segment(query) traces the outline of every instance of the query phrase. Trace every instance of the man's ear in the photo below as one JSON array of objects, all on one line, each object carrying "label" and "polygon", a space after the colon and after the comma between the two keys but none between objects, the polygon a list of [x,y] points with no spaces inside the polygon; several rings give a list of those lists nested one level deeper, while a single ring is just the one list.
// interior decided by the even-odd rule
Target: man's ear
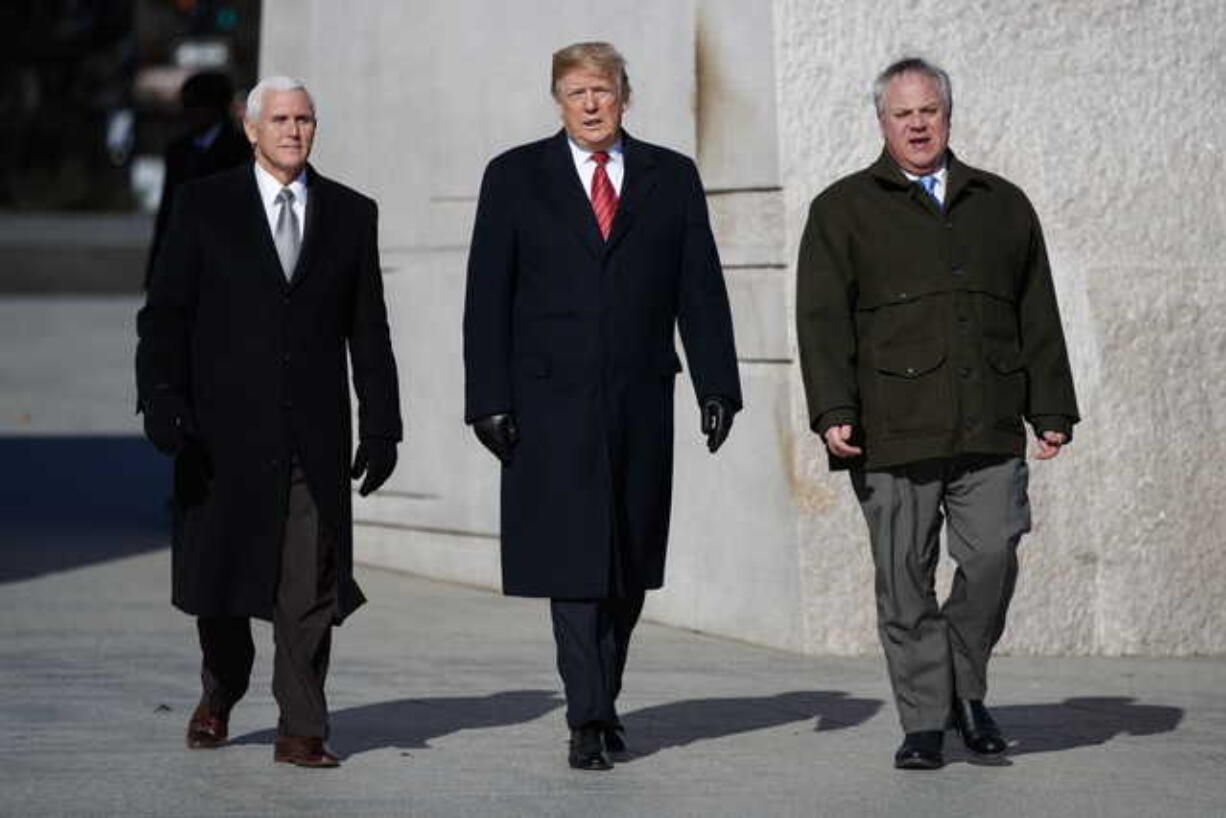
[{"label": "man's ear", "polygon": [[248,119],[245,116],[242,121],[244,132],[249,143],[254,147],[257,141],[256,126]]}]

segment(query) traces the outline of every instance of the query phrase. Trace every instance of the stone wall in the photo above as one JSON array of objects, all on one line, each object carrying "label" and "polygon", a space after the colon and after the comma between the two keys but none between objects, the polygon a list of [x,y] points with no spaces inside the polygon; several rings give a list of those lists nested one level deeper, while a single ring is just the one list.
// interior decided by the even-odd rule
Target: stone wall
[{"label": "stone wall", "polygon": [[704,178],[733,306],[747,408],[717,458],[704,451],[689,383],[678,380],[676,491],[668,586],[650,599],[647,615],[661,621],[815,654],[875,651],[871,579],[862,520],[844,480],[829,478],[816,440],[806,429],[790,309],[796,243],[808,200],[832,180],[869,162],[880,148],[867,91],[873,73],[900,53],[917,50],[949,67],[955,83],[954,146],[966,160],[1006,175],[1027,189],[1044,221],[1086,419],[1069,453],[1032,469],[1037,528],[1023,546],[1023,577],[1004,648],[1017,652],[1175,654],[1226,650],[1221,488],[1224,387],[1213,366],[1223,351],[1223,253],[1221,49],[1216,40],[1226,13],[1212,2],[1030,4],[1002,13],[986,2],[844,4],[778,0],[773,5],[723,0],[652,2],[366,2],[356,8],[319,0],[266,0],[260,72],[299,75],[320,105],[315,165],[380,200],[382,253],[408,426],[399,469],[384,492],[356,503],[358,559],[459,582],[497,588],[497,467],[462,424],[461,317],[467,244],[481,171],[490,156],[559,127],[548,93],[549,53],[580,39],[610,39],[626,54],[635,91],[627,129],[697,157]]}]

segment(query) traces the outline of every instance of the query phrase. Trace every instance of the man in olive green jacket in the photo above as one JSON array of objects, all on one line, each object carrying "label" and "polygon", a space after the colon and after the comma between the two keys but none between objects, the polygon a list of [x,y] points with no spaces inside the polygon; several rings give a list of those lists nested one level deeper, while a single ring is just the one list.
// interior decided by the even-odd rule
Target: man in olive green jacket
[{"label": "man in olive green jacket", "polygon": [[[879,630],[905,736],[894,765],[908,770],[942,767],[942,734],[951,721],[970,750],[986,756],[1003,753],[1007,744],[984,704],[988,655],[1001,634],[1017,571],[1016,546],[1030,525],[1023,417],[1034,429],[1039,460],[1054,457],[1070,439],[1078,413],[1056,299],[1038,219],[1023,193],[1004,179],[963,164],[947,149],[952,96],[946,72],[920,59],[906,59],[889,66],[878,78],[873,92],[885,147],[875,164],[828,187],[812,204],[799,255],[797,317],[801,361],[812,428],[826,443],[832,469],[848,469],[869,526],[875,564]],[[948,549],[958,564],[950,597],[939,606],[933,590],[942,521],[948,517]]]}]

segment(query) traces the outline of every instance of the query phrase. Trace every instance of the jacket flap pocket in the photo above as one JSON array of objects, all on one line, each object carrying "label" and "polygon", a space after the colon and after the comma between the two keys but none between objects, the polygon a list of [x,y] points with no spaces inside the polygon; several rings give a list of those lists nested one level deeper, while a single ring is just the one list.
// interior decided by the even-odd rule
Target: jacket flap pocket
[{"label": "jacket flap pocket", "polygon": [[951,284],[945,277],[935,280],[931,277],[907,276],[898,281],[876,280],[862,282],[856,303],[856,309],[869,310],[890,306],[910,304],[927,296],[947,294],[953,291]]},{"label": "jacket flap pocket", "polygon": [[542,378],[547,378],[551,376],[552,372],[552,366],[549,359],[541,356],[525,356],[517,359],[516,368],[520,373],[531,377]]},{"label": "jacket flap pocket", "polygon": [[900,377],[913,378],[921,376],[938,368],[944,362],[946,354],[943,344],[936,342],[925,342],[877,351],[877,367],[880,372]]},{"label": "jacket flap pocket", "polygon": [[992,367],[1001,374],[1008,374],[1016,372],[1025,366],[1020,351],[1009,348],[993,348],[988,351],[987,358]]}]

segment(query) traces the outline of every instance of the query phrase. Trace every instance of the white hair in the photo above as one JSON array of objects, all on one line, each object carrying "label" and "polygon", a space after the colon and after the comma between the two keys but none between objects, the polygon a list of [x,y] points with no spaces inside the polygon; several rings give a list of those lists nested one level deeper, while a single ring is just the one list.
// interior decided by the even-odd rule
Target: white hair
[{"label": "white hair", "polygon": [[315,103],[310,93],[301,81],[287,76],[272,76],[261,79],[252,89],[247,97],[245,118],[249,121],[254,122],[258,121],[262,108],[264,95],[268,91],[282,91],[301,90],[307,97],[312,113],[315,114]]}]

